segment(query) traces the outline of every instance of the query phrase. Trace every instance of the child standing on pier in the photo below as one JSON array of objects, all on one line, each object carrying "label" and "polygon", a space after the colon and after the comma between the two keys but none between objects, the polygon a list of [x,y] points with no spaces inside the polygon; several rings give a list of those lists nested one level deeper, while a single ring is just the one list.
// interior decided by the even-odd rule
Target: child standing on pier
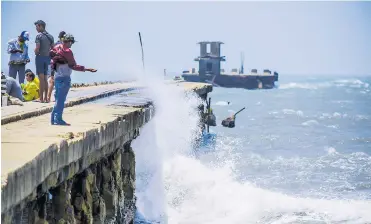
[{"label": "child standing on pier", "polygon": [[51,64],[52,70],[55,70],[56,72],[54,76],[55,94],[55,105],[51,114],[51,125],[70,125],[63,120],[62,116],[67,95],[69,91],[71,84],[71,76],[72,70],[86,72],[84,71],[96,72],[97,70],[90,68],[85,68],[84,66],[78,65],[75,60],[72,52],[71,47],[75,42],[74,36],[70,34],[65,34],[63,38],[63,43],[55,46],[51,51],[50,55],[52,58]]}]

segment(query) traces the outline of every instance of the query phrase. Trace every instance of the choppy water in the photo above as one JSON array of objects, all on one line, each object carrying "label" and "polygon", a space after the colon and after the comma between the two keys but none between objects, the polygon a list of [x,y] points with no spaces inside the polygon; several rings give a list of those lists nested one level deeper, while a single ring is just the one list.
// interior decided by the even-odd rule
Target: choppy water
[{"label": "choppy water", "polygon": [[147,219],[147,223],[353,223],[371,223],[371,78],[322,77],[316,78],[296,77],[282,77],[278,89],[253,91],[238,89],[215,88],[211,95],[213,108],[218,122],[243,107],[247,109],[237,116],[236,128],[227,129],[220,126],[210,129],[218,135],[216,148],[212,150],[200,150],[192,157],[191,141],[197,121],[196,114],[192,108],[199,102],[194,98],[182,99],[182,92],[158,84],[152,86],[150,94],[159,109],[154,119],[144,127],[139,138],[133,142],[137,161],[137,182],[138,210],[141,217],[137,218],[136,223],[146,223],[141,219]]}]

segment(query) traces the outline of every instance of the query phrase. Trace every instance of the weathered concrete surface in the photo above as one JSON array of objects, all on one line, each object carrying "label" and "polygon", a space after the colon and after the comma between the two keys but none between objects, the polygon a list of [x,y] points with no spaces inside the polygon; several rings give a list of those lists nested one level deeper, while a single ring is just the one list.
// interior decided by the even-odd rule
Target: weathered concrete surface
[{"label": "weathered concrete surface", "polygon": [[[71,89],[65,104],[65,107],[70,107],[113,95],[123,92],[132,90],[138,88],[143,88],[137,83],[134,82],[130,83],[118,83],[105,85],[84,87]],[[5,107],[1,107],[1,123],[2,125],[21,120],[36,116],[39,116],[51,112],[53,108],[54,102],[49,103],[29,102],[24,102],[23,106],[14,105]],[[201,83],[179,82],[169,82],[170,85],[176,83],[182,86],[187,90],[195,91],[197,94],[202,95],[212,91],[212,85],[206,85]]]},{"label": "weathered concrete surface", "polygon": [[[40,195],[44,195],[50,189],[56,189],[63,184],[67,186],[72,179],[82,180],[86,177],[78,177],[81,173],[98,164],[104,159],[119,152],[128,152],[120,149],[139,134],[139,128],[151,118],[151,108],[140,108],[96,105],[92,104],[65,108],[64,118],[73,125],[64,127],[50,125],[50,114],[46,114],[2,125],[2,203],[1,212],[6,215],[1,218],[6,221],[7,216],[15,215],[15,211],[26,209],[31,201],[40,201]],[[194,91],[200,95],[212,90],[211,85],[194,83],[177,83],[187,91]],[[133,189],[129,186],[134,186],[134,181],[127,176],[135,176],[135,171],[131,171],[121,175],[123,184],[122,191],[127,194],[119,197],[127,197]],[[110,199],[112,193],[107,192],[105,201]],[[91,210],[81,214],[94,214]],[[109,173],[117,173],[117,167]],[[116,185],[120,185],[116,176],[115,180]],[[79,205],[73,205],[75,209],[82,204],[81,200]],[[135,193],[131,193],[133,201]],[[112,200],[117,201],[117,195]],[[123,167],[129,165],[124,162]],[[111,211],[107,207],[104,211]],[[94,176],[100,175],[93,172]],[[112,186],[112,180],[108,186]],[[74,201],[78,197],[74,195]],[[45,206],[38,209],[43,210]],[[98,203],[98,207],[103,205]]]},{"label": "weathered concrete surface", "polygon": [[[101,98],[106,97],[122,92],[131,90],[135,88],[140,88],[138,84],[134,83],[119,83],[115,84],[111,84],[107,85],[84,87],[80,88],[74,88],[70,90],[68,97],[65,104],[65,107],[69,107],[77,105]],[[14,105],[3,107],[1,107],[1,121],[2,125],[36,116],[42,115],[51,112],[54,104],[54,102],[49,103],[31,102],[24,102],[23,106]]]},{"label": "weathered concrete surface", "polygon": [[213,91],[213,87],[211,84],[203,83],[192,82],[176,81],[171,81],[173,82],[169,82],[169,84],[175,84],[182,87],[187,91],[193,91],[199,95],[203,95]]},{"label": "weathered concrete surface", "polygon": [[[58,127],[49,125],[50,115],[44,115],[4,125],[2,127],[2,212],[31,195],[31,199],[36,197],[36,187],[42,183],[45,190],[55,186],[85,169],[90,165],[98,161],[111,153],[125,143],[131,140],[139,133],[139,129],[149,117],[149,113],[145,109],[122,107],[108,107],[93,105],[83,105],[67,109],[64,116],[66,120],[73,124],[71,127]],[[77,163],[74,168],[70,169],[67,175],[63,175],[63,167],[70,167],[72,163]]]}]

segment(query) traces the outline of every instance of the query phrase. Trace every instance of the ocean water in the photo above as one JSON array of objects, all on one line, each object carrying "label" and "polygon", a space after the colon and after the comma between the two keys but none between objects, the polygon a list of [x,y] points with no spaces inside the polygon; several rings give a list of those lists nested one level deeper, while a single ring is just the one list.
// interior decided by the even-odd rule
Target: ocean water
[{"label": "ocean water", "polygon": [[[371,77],[325,77],[281,76],[278,88],[269,90],[252,90],[216,88],[209,95],[212,99],[212,107],[217,118],[218,127],[211,127],[211,131],[218,136],[215,148],[200,148],[195,151],[192,146],[192,140],[197,130],[197,113],[194,109],[200,101],[194,96],[190,95],[185,97],[182,91],[173,86],[167,86],[157,82],[152,82],[146,95],[153,99],[157,108],[155,117],[141,130],[141,135],[131,143],[136,153],[138,211],[136,223],[203,223],[345,223],[371,223]],[[243,107],[247,108],[237,116],[236,127],[232,129],[221,127],[221,121]]]}]

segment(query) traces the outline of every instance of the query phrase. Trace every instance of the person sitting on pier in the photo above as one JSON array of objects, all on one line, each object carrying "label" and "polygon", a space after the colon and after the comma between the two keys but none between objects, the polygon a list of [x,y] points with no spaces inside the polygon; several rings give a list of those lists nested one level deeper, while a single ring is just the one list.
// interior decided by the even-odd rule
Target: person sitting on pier
[{"label": "person sitting on pier", "polygon": [[31,69],[26,69],[25,73],[27,77],[28,72],[29,73],[33,73],[32,74],[36,76],[35,77],[33,81],[38,87],[40,85],[40,81],[38,77],[34,74]]},{"label": "person sitting on pier", "polygon": [[23,97],[24,101],[30,101],[35,100],[39,98],[39,81],[38,79],[33,72],[29,69],[27,69],[26,72],[26,76],[27,84],[21,84]]},{"label": "person sitting on pier", "polygon": [[18,99],[22,101],[23,101],[23,99],[22,90],[20,85],[18,81],[12,77],[8,76],[6,76],[6,93],[10,96]]},{"label": "person sitting on pier", "polygon": [[70,34],[65,34],[63,38],[63,44],[56,45],[51,51],[50,55],[52,59],[51,64],[51,69],[57,70],[54,76],[55,98],[55,104],[53,110],[51,114],[51,125],[70,125],[64,121],[62,117],[65,101],[71,85],[71,78],[72,70],[86,72],[84,71],[96,72],[97,70],[90,68],[85,68],[84,66],[78,65],[75,60],[72,52],[71,47],[75,42],[74,36]]}]

